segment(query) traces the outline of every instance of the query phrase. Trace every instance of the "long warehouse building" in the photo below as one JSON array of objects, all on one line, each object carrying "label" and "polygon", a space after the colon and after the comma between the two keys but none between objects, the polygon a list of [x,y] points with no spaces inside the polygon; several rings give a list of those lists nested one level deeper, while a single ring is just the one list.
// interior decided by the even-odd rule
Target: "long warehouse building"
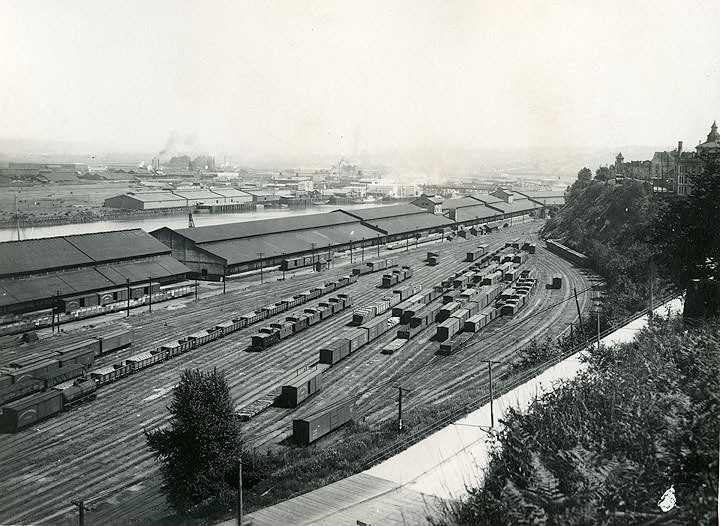
[{"label": "long warehouse building", "polygon": [[7,242],[0,243],[0,314],[17,313],[59,307],[63,313],[75,308],[91,307],[125,299],[129,296],[146,294],[150,281],[155,286],[184,280],[191,270],[171,256],[171,250],[141,229],[126,230]]}]

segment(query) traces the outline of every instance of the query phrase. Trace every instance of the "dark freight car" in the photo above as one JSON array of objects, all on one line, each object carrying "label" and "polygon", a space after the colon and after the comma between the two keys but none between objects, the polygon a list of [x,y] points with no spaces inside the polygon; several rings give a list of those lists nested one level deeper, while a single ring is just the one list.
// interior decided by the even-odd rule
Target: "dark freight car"
[{"label": "dark freight car", "polygon": [[354,419],[356,414],[355,399],[351,398],[337,402],[311,414],[305,415],[298,419],[293,420],[293,438],[298,444],[307,445]]},{"label": "dark freight car", "polygon": [[338,339],[331,342],[319,350],[319,363],[332,365],[347,357],[350,353],[350,342],[345,339]]},{"label": "dark freight car", "polygon": [[294,408],[320,389],[322,385],[322,374],[316,367],[299,374],[282,386],[279,401],[280,407]]},{"label": "dark freight car", "polygon": [[0,415],[0,426],[4,432],[15,432],[59,413],[62,411],[63,397],[61,391],[50,390],[45,392],[34,394],[14,402],[7,404],[2,407],[2,415]]},{"label": "dark freight car", "polygon": [[99,337],[100,347],[100,354],[109,352],[126,347],[132,344],[134,335],[132,327],[127,329],[118,329],[104,334]]}]

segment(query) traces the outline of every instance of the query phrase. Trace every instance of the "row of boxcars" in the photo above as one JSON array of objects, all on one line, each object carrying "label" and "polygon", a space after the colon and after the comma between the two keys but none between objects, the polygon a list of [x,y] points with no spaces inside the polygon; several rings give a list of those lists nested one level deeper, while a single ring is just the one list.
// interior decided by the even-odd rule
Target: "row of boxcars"
[{"label": "row of boxcars", "polygon": [[[445,234],[441,233],[433,233],[423,237],[416,237],[412,243],[415,244],[425,243],[435,241],[442,239]],[[399,241],[386,244],[386,248],[389,250],[392,250],[406,247],[410,243],[409,238],[405,240]]]},{"label": "row of boxcars", "polygon": [[[442,297],[445,303],[445,293],[451,294],[446,298],[449,302],[464,291],[458,289],[463,281],[458,279],[464,272],[460,272],[428,290],[417,287],[404,286],[393,291],[393,295],[380,301],[394,303],[390,308],[384,303],[381,308],[384,314],[392,308],[391,317],[373,315],[365,320],[365,313],[361,314],[362,324],[355,329],[346,330],[341,337],[336,338],[320,349],[318,361],[322,364],[334,365],[365,345],[394,329],[400,324],[409,324],[410,328],[401,328],[398,332],[398,337],[384,347],[382,353],[390,354],[398,349],[435,319],[439,306],[432,305],[437,298]],[[339,400],[327,406],[293,420],[293,440],[300,444],[309,444],[354,419],[356,410],[355,397],[350,397]],[[482,261],[471,267],[473,269],[489,265],[491,257],[503,251],[499,249],[494,252],[486,254]]]},{"label": "row of boxcars", "polygon": [[407,266],[402,266],[402,268],[393,270],[392,273],[382,275],[381,286],[383,288],[390,288],[412,277],[413,273],[411,267]]},{"label": "row of boxcars", "polygon": [[353,315],[352,322],[356,325],[361,325],[375,317],[383,314],[390,309],[414,295],[418,293],[422,290],[422,286],[412,286],[406,285],[395,289],[391,295],[384,296],[372,303],[359,308],[353,311]]},{"label": "row of boxcars", "polygon": [[[352,306],[352,298],[347,294],[341,293],[334,297],[329,298],[327,302],[320,302],[313,308],[307,308],[300,312],[296,312],[286,317],[285,321],[271,324],[260,329],[258,333],[251,338],[251,351],[262,351],[281,341],[310,327]],[[357,281],[357,276],[352,277]]]},{"label": "row of boxcars", "polygon": [[548,239],[546,242],[547,249],[551,252],[570,261],[576,265],[582,267],[586,267],[588,264],[588,260],[587,256],[568,247],[556,241]]},{"label": "row of boxcars", "polygon": [[391,257],[393,258],[382,259],[378,261],[371,261],[364,264],[352,268],[351,273],[358,276],[382,270],[386,270],[389,268],[395,267],[398,265],[397,261],[397,257]]},{"label": "row of boxcars", "polygon": [[38,350],[12,361],[0,377],[0,402],[2,409],[0,416],[0,429],[6,432],[14,432],[74,405],[79,402],[93,397],[98,384],[86,378],[87,372],[93,364],[96,357],[132,345],[133,333],[131,327],[109,331],[99,336],[50,348],[43,344],[37,346]]},{"label": "row of boxcars", "polygon": [[291,258],[287,258],[281,261],[280,269],[285,271],[297,269],[313,265],[317,263],[324,263],[331,260],[331,254],[327,253],[326,258],[321,254],[308,255]]},{"label": "row of boxcars", "polygon": [[[399,290],[394,291],[401,300],[392,307],[392,316],[379,318],[348,331],[328,344],[320,350],[319,362],[333,366],[353,352],[401,324],[396,338],[384,346],[381,353],[391,354],[401,348],[410,339],[447,314],[449,319],[457,310],[467,311],[463,327],[469,337],[501,314],[501,308],[494,303],[512,281],[519,280],[506,300],[514,300],[514,295],[528,294],[535,284],[529,270],[521,271],[516,267],[526,260],[513,264],[512,259],[518,255],[513,249],[510,261],[503,262],[507,254],[503,247],[490,252],[483,246],[483,255],[465,271],[457,272],[431,289],[406,289],[403,296]],[[356,408],[354,397],[339,400],[327,406],[293,420],[293,439],[300,444],[309,444],[354,419]],[[447,307],[454,302],[458,308]],[[447,337],[441,345],[449,343]],[[435,300],[442,297],[441,302]]]},{"label": "row of boxcars", "polygon": [[[127,345],[132,341],[132,332],[129,342],[123,340],[127,335],[117,334],[114,341],[110,334],[79,345],[80,353],[55,348],[57,366],[41,361],[32,372],[24,369],[10,371],[0,377],[0,393],[9,386],[23,383],[21,398],[11,404],[6,404],[0,417],[0,428],[7,432],[13,432],[56,414],[77,402],[78,392],[87,393],[82,397],[86,399],[94,394],[94,389],[116,381],[148,367],[199,347],[226,335],[254,324],[310,300],[332,292],[357,281],[358,274],[350,274],[297,295],[218,324],[206,330],[201,330],[182,338],[165,343],[152,350],[142,352],[115,364],[88,371],[96,355]],[[54,389],[43,392],[36,392],[72,378],[71,374],[82,379],[63,389]],[[29,393],[26,384],[35,385]],[[14,381],[22,375],[22,382]]]}]

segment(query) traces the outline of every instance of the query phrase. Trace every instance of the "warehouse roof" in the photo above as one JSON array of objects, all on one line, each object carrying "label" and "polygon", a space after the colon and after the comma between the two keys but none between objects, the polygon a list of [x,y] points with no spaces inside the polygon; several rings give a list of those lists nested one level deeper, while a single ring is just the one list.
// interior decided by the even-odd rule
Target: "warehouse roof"
[{"label": "warehouse roof", "polygon": [[24,273],[29,273],[50,268],[62,268],[85,265],[93,263],[91,258],[77,249],[63,237],[6,242],[0,243],[0,276]]},{"label": "warehouse roof", "polygon": [[170,253],[170,248],[140,229],[95,233],[66,236],[66,240],[93,260],[99,262],[149,256]]},{"label": "warehouse roof", "polygon": [[503,213],[513,213],[531,210],[538,207],[538,204],[528,199],[521,199],[515,198],[512,203],[506,203],[502,201],[489,203],[489,206],[499,210]]},{"label": "warehouse roof", "polygon": [[170,249],[140,229],[77,235],[0,243],[0,276],[30,274],[35,272],[86,266],[116,260],[150,256],[170,253]]},{"label": "warehouse roof", "polygon": [[366,221],[363,223],[388,235],[393,235],[416,231],[453,225],[455,223],[446,217],[427,213],[408,215]]},{"label": "warehouse roof", "polygon": [[335,212],[286,217],[253,221],[180,229],[169,229],[165,227],[152,232],[151,234],[164,230],[169,230],[197,243],[205,243],[229,240],[233,240],[257,236],[309,229],[314,229],[322,227],[342,224],[359,223],[357,219],[340,210]]},{"label": "warehouse roof", "polygon": [[184,199],[194,199],[192,200],[203,199],[214,200],[218,198],[218,194],[212,192],[207,190],[185,190],[182,189],[178,190],[173,190],[173,194],[180,197]]},{"label": "warehouse roof", "polygon": [[169,192],[131,192],[117,197],[129,197],[144,202],[174,201],[175,202],[184,202],[184,199]]},{"label": "warehouse roof", "polygon": [[69,296],[92,292],[126,285],[126,280],[130,278],[131,284],[147,282],[149,277],[156,279],[170,277],[191,272],[188,268],[167,254],[155,258],[123,264],[100,265],[96,267],[64,272],[56,272],[41,276],[35,276],[17,279],[10,279],[0,280],[0,306],[47,299],[58,293],[62,296]]},{"label": "warehouse roof", "polygon": [[212,188],[211,191],[222,196],[227,197],[250,197],[250,195],[246,192],[232,188]]},{"label": "warehouse roof", "polygon": [[312,251],[313,242],[318,253],[332,246],[347,244],[350,239],[356,241],[374,239],[379,233],[357,222],[352,223],[327,226],[322,228],[308,229],[235,239],[230,239],[218,242],[199,244],[198,248],[223,259],[230,265],[240,264],[258,259],[257,253],[263,253],[263,258],[271,258],[279,256]]},{"label": "warehouse roof", "polygon": [[561,190],[557,191],[538,191],[518,192],[516,193],[526,197],[535,202],[546,205],[563,205],[565,202],[564,192]]},{"label": "warehouse roof", "polygon": [[428,212],[424,209],[415,205],[409,204],[399,204],[395,205],[389,205],[376,207],[347,210],[339,210],[365,221],[368,221],[385,218],[415,214],[427,214]]},{"label": "warehouse roof", "polygon": [[445,200],[442,204],[443,210],[448,210],[471,206],[475,206],[479,204],[479,201],[471,196],[466,196],[464,197],[450,198]]},{"label": "warehouse roof", "polygon": [[463,207],[456,210],[456,215],[455,220],[459,222],[469,221],[476,219],[482,221],[488,220],[503,213],[482,203],[476,201],[476,206]]}]

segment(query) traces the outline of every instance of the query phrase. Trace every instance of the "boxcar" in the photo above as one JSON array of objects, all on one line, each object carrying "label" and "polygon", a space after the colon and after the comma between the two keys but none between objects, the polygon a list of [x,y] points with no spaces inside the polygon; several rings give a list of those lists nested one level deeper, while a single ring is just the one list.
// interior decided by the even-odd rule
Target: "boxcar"
[{"label": "boxcar", "polygon": [[117,350],[131,345],[133,341],[134,335],[132,327],[125,329],[117,329],[102,335],[98,337],[100,349],[99,350],[99,354],[103,354]]},{"label": "boxcar", "polygon": [[44,389],[45,385],[45,381],[40,379],[26,379],[26,380],[16,384],[4,385],[0,390],[0,405],[8,403],[40,391]]},{"label": "boxcar", "polygon": [[61,412],[63,407],[63,397],[61,392],[54,390],[48,390],[48,391],[31,395],[3,406],[1,415],[2,429],[7,432],[15,432],[52,416]]},{"label": "boxcar", "polygon": [[356,412],[355,399],[351,398],[339,401],[331,405],[297,419],[293,420],[293,439],[298,443],[302,445],[307,445],[354,419]]},{"label": "boxcar", "polygon": [[304,372],[293,378],[281,387],[281,394],[279,400],[279,404],[283,407],[294,408],[320,389],[322,386],[323,375],[317,368],[312,368]]},{"label": "boxcar", "polygon": [[350,353],[350,342],[345,339],[335,339],[324,347],[320,349],[319,356],[319,363],[332,365],[347,357]]}]

